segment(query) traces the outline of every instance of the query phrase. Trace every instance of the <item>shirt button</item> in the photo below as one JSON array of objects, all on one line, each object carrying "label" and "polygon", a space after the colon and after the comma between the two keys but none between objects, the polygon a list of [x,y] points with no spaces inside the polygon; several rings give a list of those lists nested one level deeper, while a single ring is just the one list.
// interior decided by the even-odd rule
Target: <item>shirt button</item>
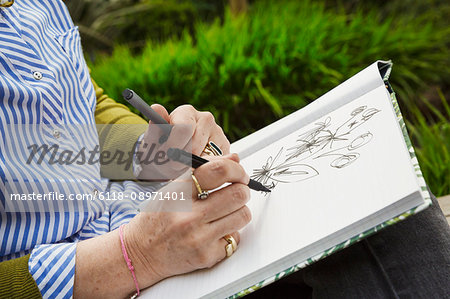
[{"label": "shirt button", "polygon": [[94,198],[97,198],[98,194],[98,190],[96,189],[94,189],[93,192]]},{"label": "shirt button", "polygon": [[41,80],[43,76],[41,72],[35,71],[33,73],[33,78],[37,80]]},{"label": "shirt button", "polygon": [[61,134],[60,133],[58,130],[54,130],[53,133],[53,135],[55,138],[59,138]]}]

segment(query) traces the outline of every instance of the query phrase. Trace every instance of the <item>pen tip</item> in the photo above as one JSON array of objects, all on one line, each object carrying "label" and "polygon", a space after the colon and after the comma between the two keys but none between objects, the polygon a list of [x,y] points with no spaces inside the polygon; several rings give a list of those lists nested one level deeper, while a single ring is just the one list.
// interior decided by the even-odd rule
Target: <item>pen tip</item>
[{"label": "pen tip", "polygon": [[256,191],[269,192],[271,192],[271,190],[269,189],[260,182],[256,181],[252,179],[249,180],[248,186],[252,189]]}]

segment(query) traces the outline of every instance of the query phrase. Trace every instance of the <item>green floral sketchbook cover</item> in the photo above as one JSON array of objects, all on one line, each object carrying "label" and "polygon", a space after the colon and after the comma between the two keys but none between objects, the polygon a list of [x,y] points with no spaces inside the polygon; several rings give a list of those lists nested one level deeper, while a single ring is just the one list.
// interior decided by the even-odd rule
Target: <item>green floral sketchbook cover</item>
[{"label": "green floral sketchbook cover", "polygon": [[288,268],[271,277],[265,279],[256,284],[245,289],[228,298],[238,298],[253,292],[278,280],[286,276],[310,265],[361,240],[379,231],[384,228],[394,224],[425,209],[432,204],[431,198],[424,179],[413,147],[410,139],[408,135],[405,123],[401,113],[399,107],[396,97],[388,81],[388,79],[392,66],[392,62],[387,62],[380,67],[380,72],[387,88],[389,92],[391,101],[395,111],[397,118],[399,124],[410,155],[411,161],[420,186],[422,195],[424,199],[424,203],[414,208],[372,228],[349,239],[328,249],[321,253]]}]

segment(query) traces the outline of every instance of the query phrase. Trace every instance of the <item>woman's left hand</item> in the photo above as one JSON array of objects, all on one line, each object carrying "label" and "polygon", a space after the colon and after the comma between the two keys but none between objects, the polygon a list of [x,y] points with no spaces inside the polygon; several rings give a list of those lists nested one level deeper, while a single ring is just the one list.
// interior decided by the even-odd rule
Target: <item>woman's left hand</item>
[{"label": "woman's left hand", "polygon": [[161,105],[155,104],[151,107],[165,118],[171,125],[187,125],[192,129],[191,133],[192,153],[196,155],[201,155],[205,147],[209,141],[213,141],[217,145],[218,145],[225,155],[230,153],[230,144],[221,127],[216,124],[214,116],[211,112],[197,110],[191,105],[183,105],[178,107],[169,115],[166,109]]},{"label": "woman's left hand", "polygon": [[182,105],[175,109],[170,115],[162,105],[155,104],[150,106],[166,120],[169,124],[173,126],[171,132],[167,141],[159,145],[159,138],[162,132],[157,126],[150,124],[139,147],[139,151],[140,157],[145,157],[145,159],[140,159],[142,170],[138,177],[139,179],[156,180],[174,179],[183,171],[179,163],[172,163],[172,161],[161,159],[160,163],[154,158],[164,153],[171,147],[181,148],[196,155],[204,155],[203,151],[210,140],[214,142],[222,151],[224,155],[230,154],[230,144],[221,127],[216,124],[214,116],[209,112],[205,112],[197,111],[192,105]]}]

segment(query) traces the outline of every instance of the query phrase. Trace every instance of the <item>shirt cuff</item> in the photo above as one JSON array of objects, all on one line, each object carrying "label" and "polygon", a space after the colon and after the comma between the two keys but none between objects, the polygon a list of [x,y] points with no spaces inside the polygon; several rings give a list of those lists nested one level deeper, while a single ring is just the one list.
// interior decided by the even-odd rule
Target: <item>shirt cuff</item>
[{"label": "shirt cuff", "polygon": [[75,270],[75,263],[76,243],[62,243],[60,244],[51,244],[39,245],[34,248],[32,252],[28,263],[29,271],[36,283],[40,291],[43,298],[73,298],[73,289]]}]

